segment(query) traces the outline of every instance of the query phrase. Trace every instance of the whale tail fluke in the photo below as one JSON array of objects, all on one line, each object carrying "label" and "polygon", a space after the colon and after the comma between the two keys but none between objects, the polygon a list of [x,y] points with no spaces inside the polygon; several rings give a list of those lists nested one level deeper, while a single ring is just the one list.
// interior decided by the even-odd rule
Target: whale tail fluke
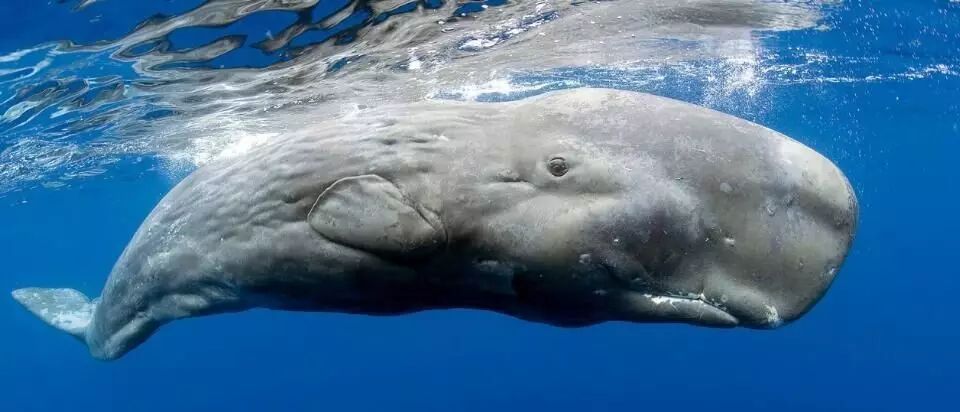
[{"label": "whale tail fluke", "polygon": [[98,301],[90,299],[82,293],[73,289],[60,288],[56,289],[32,288],[25,288],[12,291],[12,297],[32,313],[48,324],[75,337],[80,340],[85,342],[85,334],[93,316]]}]

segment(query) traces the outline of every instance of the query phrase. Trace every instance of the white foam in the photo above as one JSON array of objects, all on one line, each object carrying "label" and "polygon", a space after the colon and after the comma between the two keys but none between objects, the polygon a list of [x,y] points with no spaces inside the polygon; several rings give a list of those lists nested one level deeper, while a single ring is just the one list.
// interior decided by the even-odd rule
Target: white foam
[{"label": "white foam", "polygon": [[764,305],[767,312],[766,317],[766,321],[769,326],[773,327],[777,327],[783,325],[783,321],[778,312],[777,308],[771,305]]},{"label": "white foam", "polygon": [[453,95],[466,100],[476,100],[482,96],[486,95],[497,94],[508,95],[516,93],[522,93],[535,92],[551,86],[553,83],[531,84],[521,84],[513,83],[510,78],[503,77],[490,80],[483,83],[473,84],[465,84],[455,89],[435,92],[429,97],[434,97],[440,94],[446,94]]}]

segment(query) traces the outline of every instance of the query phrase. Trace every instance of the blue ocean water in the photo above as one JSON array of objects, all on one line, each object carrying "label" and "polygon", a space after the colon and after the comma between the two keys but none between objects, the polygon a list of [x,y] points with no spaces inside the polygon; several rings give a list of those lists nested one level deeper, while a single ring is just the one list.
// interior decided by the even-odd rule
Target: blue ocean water
[{"label": "blue ocean water", "polygon": [[[120,411],[403,410],[419,411],[568,410],[868,411],[953,410],[960,376],[960,333],[954,301],[960,286],[960,272],[956,268],[960,176],[954,159],[960,151],[960,3],[948,0],[826,2],[821,23],[803,29],[768,32],[754,38],[764,51],[749,67],[764,85],[716,97],[702,78],[666,71],[652,81],[650,71],[613,67],[561,68],[514,79],[519,85],[546,80],[648,91],[706,105],[752,120],[792,136],[828,156],[847,174],[861,202],[860,226],[852,253],[827,296],[801,320],[775,331],[705,329],[682,325],[605,324],[582,329],[560,329],[481,311],[451,310],[382,318],[335,314],[256,311],[180,321],[164,327],[154,338],[118,362],[104,363],[91,359],[79,343],[39,322],[11,299],[0,299],[0,324],[4,328],[0,354],[0,409],[11,411],[114,410]],[[118,131],[109,126],[140,115],[144,124],[186,109],[129,89],[141,76],[129,65],[93,51],[0,60],[0,170],[0,275],[0,291],[30,286],[73,287],[95,296],[140,221],[185,172],[160,155],[122,145],[152,130],[139,123]],[[87,45],[127,35],[137,24],[157,14],[176,15],[199,6],[200,1],[96,2],[80,9],[78,2],[5,1],[0,4],[0,56],[63,40]],[[167,36],[169,50],[189,50],[229,34],[245,33],[244,46],[215,58],[187,63],[211,68],[263,67],[288,61],[301,45],[292,42],[281,54],[250,47],[298,20],[340,9],[331,1],[305,13],[261,11],[225,27],[187,27]],[[31,78],[22,70],[48,58],[61,79],[88,79],[85,86],[46,87],[42,73]],[[697,64],[709,66],[706,72],[742,78],[744,73],[709,60],[684,67],[700,74]],[[10,114],[17,102],[61,94],[21,116]],[[85,95],[90,108],[53,115],[68,100]],[[298,42],[321,42],[344,33],[315,31]],[[129,88],[118,98],[96,98],[119,82]],[[106,120],[69,127],[99,116]],[[38,150],[20,150],[39,141]]]}]

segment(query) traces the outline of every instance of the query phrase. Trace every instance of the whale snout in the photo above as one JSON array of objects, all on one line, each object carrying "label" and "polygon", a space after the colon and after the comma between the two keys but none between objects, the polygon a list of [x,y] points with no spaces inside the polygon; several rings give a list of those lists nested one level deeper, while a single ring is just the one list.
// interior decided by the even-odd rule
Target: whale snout
[{"label": "whale snout", "polygon": [[[758,328],[774,328],[790,323],[807,313],[827,292],[837,275],[851,247],[857,226],[859,210],[857,198],[848,180],[836,165],[814,150],[792,140],[786,140],[781,144],[776,164],[780,166],[771,172],[765,186],[754,189],[753,207],[741,210],[737,219],[745,224],[729,227],[717,244],[719,275],[707,278],[708,291],[725,311],[737,319],[740,326]],[[728,217],[732,217],[734,212],[728,210]]]},{"label": "whale snout", "polygon": [[[604,244],[604,239],[615,238],[605,262],[612,277],[626,290],[627,304],[612,306],[629,308],[626,318],[636,321],[667,321],[709,326],[772,329],[791,323],[810,311],[827,292],[837,276],[852,245],[859,214],[857,198],[847,178],[835,164],[816,151],[775,131],[747,125],[729,147],[721,146],[709,157],[690,154],[694,167],[679,169],[674,161],[663,168],[673,174],[683,174],[684,178],[647,178],[658,172],[637,167],[632,191],[606,213],[615,217],[586,227],[600,228],[594,244]],[[687,147],[664,145],[680,151]]]}]

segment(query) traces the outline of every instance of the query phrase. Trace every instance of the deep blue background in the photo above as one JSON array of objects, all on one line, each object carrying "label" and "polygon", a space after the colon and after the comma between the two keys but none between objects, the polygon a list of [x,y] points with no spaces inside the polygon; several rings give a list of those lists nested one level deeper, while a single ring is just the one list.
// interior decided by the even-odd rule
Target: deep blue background
[{"label": "deep blue background", "polygon": [[[40,323],[10,299],[0,299],[0,409],[12,411],[113,410],[121,411],[270,410],[555,410],[878,411],[953,410],[960,377],[960,325],[956,319],[960,272],[956,269],[960,236],[957,158],[960,142],[960,76],[935,74],[924,79],[844,83],[807,83],[766,89],[767,109],[753,119],[801,140],[836,161],[852,181],[861,202],[860,228],[853,252],[826,298],[802,320],[777,331],[716,330],[677,325],[608,324],[573,330],[548,327],[485,312],[447,311],[388,318],[258,311],[177,322],[162,329],[152,340],[116,363],[100,363],[89,358],[80,344]],[[174,182],[146,160],[58,190],[36,190],[0,197],[0,291],[29,286],[74,287],[95,296],[118,255],[140,222]],[[938,1],[897,2],[883,14],[855,2],[834,18],[834,30],[787,33],[767,40],[771,48],[814,47],[832,54],[876,57],[877,70],[906,61],[924,63],[959,57],[957,38],[929,33],[957,33],[957,8]],[[46,40],[43,27],[21,32],[10,26],[0,29],[0,49],[7,51]],[[1,8],[30,2],[5,1]]]}]

